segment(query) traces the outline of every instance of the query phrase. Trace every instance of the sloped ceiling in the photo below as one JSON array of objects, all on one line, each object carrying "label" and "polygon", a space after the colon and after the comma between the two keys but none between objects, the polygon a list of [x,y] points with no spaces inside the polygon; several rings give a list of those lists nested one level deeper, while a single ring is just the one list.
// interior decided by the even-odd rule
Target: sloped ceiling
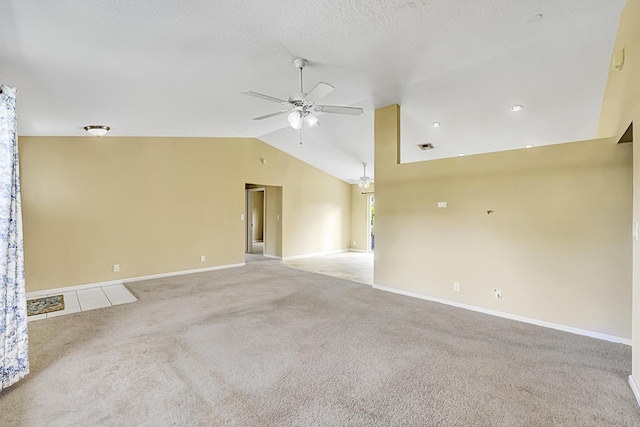
[{"label": "sloped ceiling", "polygon": [[[254,136],[347,182],[362,175],[361,161],[369,163],[368,174],[373,175],[373,109],[396,102],[402,106],[402,162],[410,162],[564,142],[594,138],[615,36],[624,0],[474,0],[370,1],[348,0],[301,1],[161,0],[157,1],[93,0],[4,0],[0,17],[0,82],[18,87],[19,131],[21,135],[83,135],[84,124],[105,124],[112,127],[111,136]],[[336,88],[322,103],[365,107],[363,116],[321,115],[319,127],[308,130],[300,146],[298,132],[288,127],[285,115],[258,122],[250,118],[279,110],[279,105],[239,94],[248,89],[284,98],[296,90],[298,75],[291,61],[299,56],[309,59],[304,86],[308,90],[318,81],[330,82]],[[432,142],[434,151],[418,151],[417,143]],[[509,109],[516,103],[525,107],[516,114]],[[538,13],[543,19],[527,23]]]}]

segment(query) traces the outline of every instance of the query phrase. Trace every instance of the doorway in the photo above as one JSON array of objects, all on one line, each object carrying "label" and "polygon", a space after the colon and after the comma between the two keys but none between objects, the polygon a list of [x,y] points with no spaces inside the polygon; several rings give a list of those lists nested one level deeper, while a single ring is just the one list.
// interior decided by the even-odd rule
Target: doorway
[{"label": "doorway", "polygon": [[368,205],[367,203],[368,209],[368,240],[367,252],[374,252],[375,246],[375,195],[369,195],[368,198]]},{"label": "doorway", "polygon": [[255,260],[263,257],[281,259],[282,255],[282,199],[283,187],[246,183],[245,188],[245,234],[244,238],[245,244],[245,260],[250,259]]},{"label": "doorway", "polygon": [[245,252],[247,253],[263,255],[265,246],[265,232],[264,228],[265,220],[265,189],[262,187],[246,189],[246,235]]}]

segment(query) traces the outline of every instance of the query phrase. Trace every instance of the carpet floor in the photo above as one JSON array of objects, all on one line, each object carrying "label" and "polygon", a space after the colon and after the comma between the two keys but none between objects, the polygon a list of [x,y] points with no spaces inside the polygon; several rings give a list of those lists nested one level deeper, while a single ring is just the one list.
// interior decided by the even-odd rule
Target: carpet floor
[{"label": "carpet floor", "polygon": [[550,425],[585,426],[640,425],[640,411],[626,380],[631,370],[631,347],[526,324],[376,290],[361,284],[284,267],[276,261],[250,263],[245,267],[134,283],[127,285],[140,301],[30,323],[31,373],[25,380],[0,393],[0,424],[10,426],[83,426],[94,425],[141,426],[224,425],[247,426],[271,425],[320,426],[545,426]]}]

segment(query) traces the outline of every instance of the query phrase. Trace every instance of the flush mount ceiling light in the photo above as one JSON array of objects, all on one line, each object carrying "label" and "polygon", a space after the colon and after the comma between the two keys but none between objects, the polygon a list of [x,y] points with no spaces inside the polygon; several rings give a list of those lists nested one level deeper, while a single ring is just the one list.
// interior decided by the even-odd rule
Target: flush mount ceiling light
[{"label": "flush mount ceiling light", "polygon": [[432,125],[432,127],[436,128],[440,126],[442,124],[439,122],[433,122]]},{"label": "flush mount ceiling light", "polygon": [[104,135],[110,130],[110,126],[98,125],[87,125],[89,126],[84,126],[84,130],[88,132],[90,135],[99,137]]},{"label": "flush mount ceiling light", "polygon": [[358,184],[360,188],[367,188],[369,187],[371,182],[371,178],[366,175],[366,169],[367,163],[362,162],[363,168],[363,176],[361,176]]},{"label": "flush mount ceiling light", "polygon": [[522,105],[514,105],[511,107],[511,111],[515,112],[519,112],[523,110],[524,108],[524,106]]}]

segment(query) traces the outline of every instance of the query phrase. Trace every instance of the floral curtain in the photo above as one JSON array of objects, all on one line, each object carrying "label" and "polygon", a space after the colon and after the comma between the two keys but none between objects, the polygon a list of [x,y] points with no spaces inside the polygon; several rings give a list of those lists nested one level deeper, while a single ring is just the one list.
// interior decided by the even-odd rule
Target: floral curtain
[{"label": "floral curtain", "polygon": [[0,84],[0,390],[10,386],[29,373],[27,315],[23,255],[23,244],[17,132],[16,103],[16,89]]}]

